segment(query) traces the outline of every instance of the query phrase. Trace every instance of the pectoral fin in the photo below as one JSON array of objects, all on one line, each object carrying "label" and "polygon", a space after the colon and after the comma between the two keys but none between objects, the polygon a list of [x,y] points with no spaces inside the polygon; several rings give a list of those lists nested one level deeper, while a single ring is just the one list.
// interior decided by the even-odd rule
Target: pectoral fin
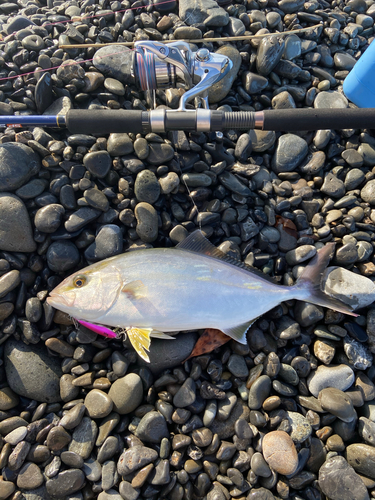
[{"label": "pectoral fin", "polygon": [[250,321],[240,325],[230,328],[224,328],[226,329],[221,328],[221,331],[232,338],[238,342],[242,344],[247,344],[247,341],[246,334],[251,325],[255,322],[257,318],[255,318]]},{"label": "pectoral fin", "polygon": [[150,338],[152,330],[151,328],[140,328],[132,327],[127,329],[126,333],[132,345],[140,357],[146,361],[150,362],[148,355],[145,351],[149,351],[151,340]]},{"label": "pectoral fin", "polygon": [[147,294],[147,288],[141,280],[136,280],[126,284],[122,289],[122,292],[127,294],[130,299],[138,299],[146,296]]}]

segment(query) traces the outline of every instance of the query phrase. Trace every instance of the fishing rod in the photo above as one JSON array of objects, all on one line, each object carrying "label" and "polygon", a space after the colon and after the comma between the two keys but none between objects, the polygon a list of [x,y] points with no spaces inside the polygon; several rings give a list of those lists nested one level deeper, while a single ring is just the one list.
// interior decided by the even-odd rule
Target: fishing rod
[{"label": "fishing rod", "polygon": [[[232,61],[224,55],[210,52],[207,48],[201,48],[194,52],[186,42],[176,41],[168,45],[155,41],[139,41],[134,44],[135,50],[123,52],[124,66],[128,68],[127,83],[134,84],[144,91],[152,91],[155,99],[155,90],[167,88],[183,88],[187,91],[181,96],[178,110],[159,108],[148,111],[134,110],[71,109],[64,115],[20,115],[0,116],[0,127],[29,127],[33,126],[59,128],[67,128],[70,133],[102,134],[117,133],[160,133],[178,130],[193,132],[204,132],[230,130],[248,130],[255,129],[279,131],[334,129],[375,129],[375,108],[316,109],[304,108],[275,110],[230,112],[221,110],[209,110],[208,90],[225,76],[232,68]],[[198,105],[195,109],[187,109],[186,105],[197,97]]]}]

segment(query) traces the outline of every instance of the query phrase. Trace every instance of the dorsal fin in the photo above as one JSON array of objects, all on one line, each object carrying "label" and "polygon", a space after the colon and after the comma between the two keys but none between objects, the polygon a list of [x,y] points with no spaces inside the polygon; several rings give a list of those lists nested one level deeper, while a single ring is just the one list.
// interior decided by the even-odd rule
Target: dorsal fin
[{"label": "dorsal fin", "polygon": [[204,236],[200,230],[197,230],[190,234],[181,242],[176,247],[176,248],[210,256],[226,262],[256,275],[260,278],[277,285],[279,284],[277,282],[257,269],[248,265],[237,259],[226,255],[216,247]]},{"label": "dorsal fin", "polygon": [[220,259],[225,259],[225,254],[218,249],[206,238],[205,238],[200,230],[197,230],[192,233],[188,235],[185,239],[176,246],[176,248],[206,255]]}]

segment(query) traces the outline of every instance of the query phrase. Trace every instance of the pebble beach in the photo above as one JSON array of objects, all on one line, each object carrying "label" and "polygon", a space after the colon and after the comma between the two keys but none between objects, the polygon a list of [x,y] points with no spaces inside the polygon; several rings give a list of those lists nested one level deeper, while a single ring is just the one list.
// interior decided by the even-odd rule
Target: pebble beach
[{"label": "pebble beach", "polygon": [[[91,135],[40,127],[0,129],[0,500],[368,500],[375,497],[375,137],[370,129],[295,131],[291,122],[290,130],[210,133],[171,132],[167,133]],[[209,89],[210,108],[231,111],[260,111],[265,109],[354,107],[343,94],[343,81],[374,37],[375,4],[374,0],[135,0],[21,0],[0,2],[0,120],[3,115],[65,114],[70,108],[146,110],[152,106],[153,96],[136,88],[129,79],[129,46],[82,47],[86,44],[158,40],[188,40],[193,51],[203,47],[228,56],[234,64],[228,75]],[[248,331],[248,346],[232,340],[211,352],[186,360],[203,331],[180,332],[174,341],[152,339],[149,364],[138,357],[125,336],[106,340],[47,304],[48,294],[66,277],[92,263],[131,250],[175,246],[197,228],[225,254],[249,264],[283,285],[293,285],[305,266],[327,242],[335,242],[335,252],[322,281],[322,290],[355,309],[356,318],[301,301],[284,302],[257,320]],[[156,91],[156,105],[177,110],[182,88]],[[229,42],[222,37],[276,34]]]}]

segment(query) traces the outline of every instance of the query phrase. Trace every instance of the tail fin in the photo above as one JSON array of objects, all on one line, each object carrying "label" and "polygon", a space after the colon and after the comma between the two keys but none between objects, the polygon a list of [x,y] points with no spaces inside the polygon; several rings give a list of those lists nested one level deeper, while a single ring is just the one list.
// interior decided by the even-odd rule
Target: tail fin
[{"label": "tail fin", "polygon": [[322,292],[320,287],[324,270],[325,270],[333,254],[334,248],[335,247],[334,243],[330,243],[322,247],[305,269],[300,277],[296,282],[295,289],[299,289],[308,292],[308,298],[303,299],[314,304],[329,308],[342,313],[357,317],[359,315],[352,311],[352,308],[339,300],[332,297]]}]

